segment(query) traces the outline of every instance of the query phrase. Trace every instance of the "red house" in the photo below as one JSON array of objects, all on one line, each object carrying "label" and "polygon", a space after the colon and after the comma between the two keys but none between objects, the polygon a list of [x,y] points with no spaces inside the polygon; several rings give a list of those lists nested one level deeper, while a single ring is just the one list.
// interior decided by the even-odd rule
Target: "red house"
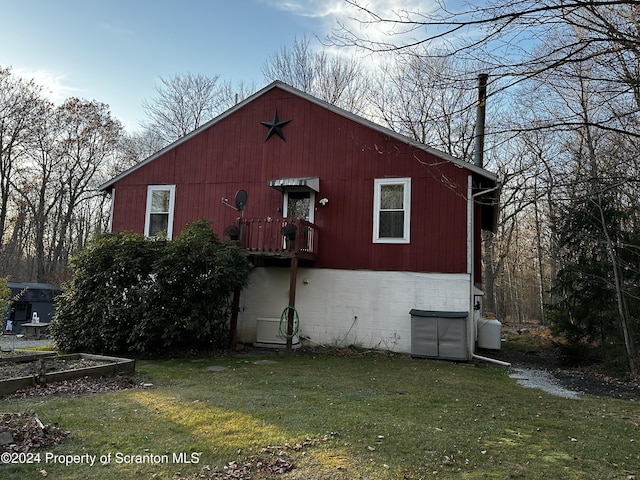
[{"label": "red house", "polygon": [[[497,209],[498,187],[496,175],[472,164],[466,163],[276,81],[171,145],[99,187],[112,196],[111,228],[153,235],[162,232],[175,237],[189,221],[208,217],[221,238],[227,226],[238,225],[241,243],[253,263],[249,285],[239,297],[236,340],[248,343],[296,346],[300,339],[323,345],[354,345],[412,353],[417,356],[469,359],[474,352],[480,294],[480,229],[493,229]],[[234,209],[236,192],[240,210]],[[295,239],[287,240],[287,233],[295,234]]]}]

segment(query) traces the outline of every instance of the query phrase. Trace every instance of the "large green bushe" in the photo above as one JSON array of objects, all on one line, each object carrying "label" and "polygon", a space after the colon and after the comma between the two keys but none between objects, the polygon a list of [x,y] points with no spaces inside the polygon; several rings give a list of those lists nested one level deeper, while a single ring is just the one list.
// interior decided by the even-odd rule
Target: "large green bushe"
[{"label": "large green bushe", "polygon": [[122,232],[97,236],[78,254],[72,259],[73,277],[63,287],[63,292],[57,299],[57,306],[49,331],[57,345],[62,351],[138,355],[150,355],[188,349],[212,349],[226,347],[228,343],[228,322],[231,309],[230,298],[233,292],[246,284],[248,275],[248,263],[237,243],[219,241],[207,220],[199,220],[189,224],[174,240],[150,239],[138,234]]}]

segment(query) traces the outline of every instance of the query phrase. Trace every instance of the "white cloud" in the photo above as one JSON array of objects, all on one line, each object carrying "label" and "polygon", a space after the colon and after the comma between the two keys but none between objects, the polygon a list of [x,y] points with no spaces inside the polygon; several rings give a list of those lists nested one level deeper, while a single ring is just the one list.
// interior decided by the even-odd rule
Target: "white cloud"
[{"label": "white cloud", "polygon": [[[363,8],[358,8],[342,0],[265,0],[271,7],[283,10],[296,15],[324,20],[322,35],[327,35],[340,26],[346,31],[374,42],[396,42],[405,37],[414,35],[413,26],[392,22],[409,18],[416,19],[438,8],[436,0],[369,0],[356,2]],[[390,22],[377,22],[366,10],[371,12],[380,17],[392,21]]]},{"label": "white cloud", "polygon": [[45,97],[55,104],[59,104],[71,96],[78,96],[81,92],[81,90],[73,87],[65,82],[65,76],[60,74],[44,70],[37,70],[33,71],[18,67],[13,69],[13,73],[26,80],[33,80],[35,84],[42,87],[42,92]]},{"label": "white cloud", "polygon": [[[424,39],[427,35],[423,28],[411,23],[403,24],[402,20],[419,20],[435,12],[442,7],[437,0],[353,0],[361,9],[343,0],[261,0],[272,8],[284,11],[302,17],[312,18],[317,27],[312,34],[320,40],[321,45],[316,45],[317,48],[336,56],[350,58],[355,55],[365,61],[361,64],[365,68],[375,70],[390,58],[391,53],[374,52],[378,50],[385,50],[384,45],[397,45],[412,44],[417,41]],[[373,49],[346,47],[358,37],[358,44],[367,44]],[[376,17],[387,21],[378,21]]]}]

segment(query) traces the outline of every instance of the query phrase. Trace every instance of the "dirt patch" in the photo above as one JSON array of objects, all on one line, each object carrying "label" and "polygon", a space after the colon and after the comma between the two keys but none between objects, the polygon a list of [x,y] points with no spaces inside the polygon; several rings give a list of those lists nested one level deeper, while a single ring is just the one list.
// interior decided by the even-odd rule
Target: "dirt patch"
[{"label": "dirt patch", "polygon": [[78,358],[80,359],[64,359],[53,357],[26,362],[16,362],[0,361],[0,380],[38,375],[41,373],[41,364],[44,369],[44,373],[49,373],[105,365],[109,363],[90,359]]},{"label": "dirt patch", "polygon": [[559,383],[569,389],[583,393],[594,395],[603,396],[627,400],[632,400],[636,401],[640,400],[640,382],[631,380],[628,381],[620,380],[604,375],[597,375],[583,372],[578,369],[569,370],[557,369],[552,371],[552,373]]},{"label": "dirt patch", "polygon": [[75,395],[90,393],[104,393],[114,391],[145,387],[151,384],[142,384],[134,378],[129,376],[116,376],[114,377],[85,377],[46,384],[20,390],[5,396],[1,399],[9,399],[35,397],[66,394]]}]

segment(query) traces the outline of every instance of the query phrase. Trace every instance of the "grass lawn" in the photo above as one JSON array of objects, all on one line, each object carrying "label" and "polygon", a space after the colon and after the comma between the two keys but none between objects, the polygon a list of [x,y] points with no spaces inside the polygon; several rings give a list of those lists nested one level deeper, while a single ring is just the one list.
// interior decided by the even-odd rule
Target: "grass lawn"
[{"label": "grass lawn", "polygon": [[[0,466],[0,478],[42,478],[41,469],[54,479],[176,479],[222,471],[227,463],[258,456],[267,462],[270,457],[263,447],[293,445],[312,439],[301,450],[289,449],[287,455],[297,468],[277,476],[254,470],[251,478],[314,479],[400,479],[439,478],[472,479],[542,478],[559,479],[629,479],[640,475],[640,406],[638,402],[586,396],[578,400],[558,398],[538,390],[521,388],[501,367],[412,359],[405,356],[361,355],[342,357],[325,355],[233,356],[225,358],[139,361],[137,367],[141,379],[154,387],[98,394],[0,400],[0,412],[35,411],[45,424],[57,423],[73,433],[66,441],[41,453],[40,464]],[[95,455],[97,464],[54,464],[51,455]],[[132,463],[146,457],[151,463]]]}]

